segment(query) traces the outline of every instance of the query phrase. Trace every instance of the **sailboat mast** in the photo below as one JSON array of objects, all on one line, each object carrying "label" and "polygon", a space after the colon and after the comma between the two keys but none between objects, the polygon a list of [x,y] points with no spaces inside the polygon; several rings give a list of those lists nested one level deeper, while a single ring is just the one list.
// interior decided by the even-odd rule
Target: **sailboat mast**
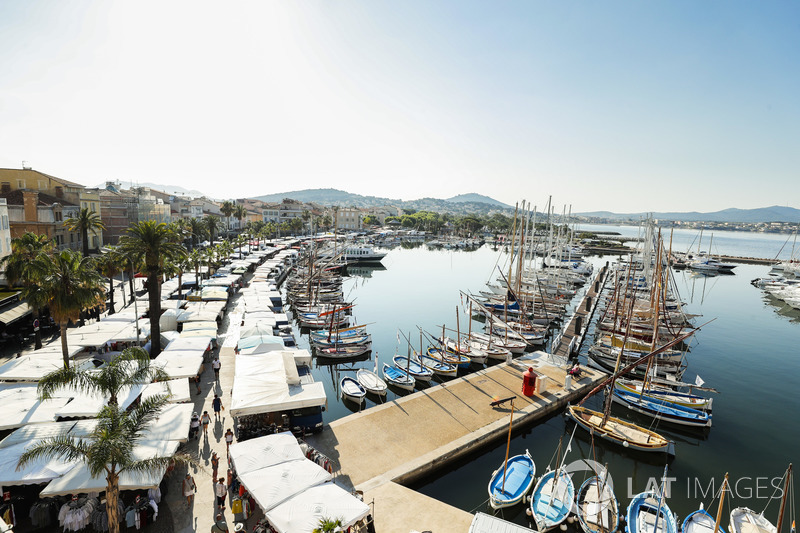
[{"label": "sailboat mast", "polygon": [[[515,210],[514,217],[512,225],[511,240],[511,245],[509,259],[509,266],[507,283],[510,283],[510,281],[514,259],[514,247],[516,235],[516,229],[517,213],[519,205],[518,206],[518,202],[515,206]],[[511,287],[507,287],[507,289]]]},{"label": "sailboat mast", "polygon": [[719,529],[721,521],[723,508],[723,504],[725,496],[726,488],[728,481],[728,473],[726,473],[724,479],[723,484],[721,488],[720,499],[718,510],[715,521],[715,525],[713,533],[716,533]]},{"label": "sailboat mast", "polygon": [[784,516],[787,497],[790,486],[790,482],[792,474],[792,464],[790,463],[787,469],[785,476],[785,480],[783,492],[779,514],[776,529],[777,533],[781,532]]},{"label": "sailboat mast", "polygon": [[504,489],[504,485],[506,477],[507,469],[507,464],[509,456],[512,427],[514,408],[513,397],[511,403],[511,412],[509,424],[506,453],[505,454],[504,467],[503,478],[501,487],[501,491],[505,490]]}]

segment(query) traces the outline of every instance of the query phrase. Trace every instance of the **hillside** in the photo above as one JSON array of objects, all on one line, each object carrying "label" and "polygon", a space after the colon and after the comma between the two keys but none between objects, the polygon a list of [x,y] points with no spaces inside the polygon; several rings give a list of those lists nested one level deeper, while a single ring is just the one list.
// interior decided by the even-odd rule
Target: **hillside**
[{"label": "hillside", "polygon": [[438,212],[449,212],[453,214],[486,214],[497,211],[513,209],[489,197],[476,194],[466,194],[457,196],[450,199],[424,198],[406,201],[395,199],[359,195],[336,189],[307,189],[253,197],[264,202],[276,203],[288,198],[304,202],[311,202],[327,206],[333,206],[378,207],[386,205],[393,205],[403,209],[424,210]]},{"label": "hillside", "polygon": [[[721,222],[744,223],[781,222],[800,223],[800,209],[782,206],[771,206],[762,208],[746,209],[730,208],[714,212],[701,213],[697,212],[656,212],[650,213],[654,219],[690,222]],[[598,218],[613,220],[626,220],[630,219],[637,220],[645,217],[649,213],[633,213],[621,214],[604,211],[577,213],[574,216]]]}]

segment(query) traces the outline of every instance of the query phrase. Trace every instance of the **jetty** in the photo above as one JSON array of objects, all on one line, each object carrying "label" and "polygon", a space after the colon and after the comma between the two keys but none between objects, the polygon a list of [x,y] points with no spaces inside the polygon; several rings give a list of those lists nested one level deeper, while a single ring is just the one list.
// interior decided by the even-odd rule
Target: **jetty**
[{"label": "jetty", "polygon": [[[420,391],[332,422],[322,433],[309,437],[307,442],[338,464],[337,482],[362,492],[366,503],[374,502],[375,529],[384,533],[407,533],[411,530],[452,531],[468,531],[473,515],[411,490],[407,485],[422,480],[449,464],[475,452],[507,436],[510,404],[494,407],[489,404],[495,400],[514,396],[514,427],[523,427],[563,411],[568,403],[577,401],[607,376],[601,371],[585,369],[582,376],[565,387],[567,362],[559,357],[543,352],[533,352],[520,357]],[[538,376],[537,393],[529,397],[521,393],[522,374],[531,367]],[[486,472],[484,480],[487,484],[491,472]]]},{"label": "jetty", "polygon": [[592,282],[588,287],[583,299],[577,308],[561,334],[554,339],[552,353],[559,357],[568,359],[574,354],[579,352],[598,302],[601,293],[607,280],[609,267],[607,262],[597,273]]}]

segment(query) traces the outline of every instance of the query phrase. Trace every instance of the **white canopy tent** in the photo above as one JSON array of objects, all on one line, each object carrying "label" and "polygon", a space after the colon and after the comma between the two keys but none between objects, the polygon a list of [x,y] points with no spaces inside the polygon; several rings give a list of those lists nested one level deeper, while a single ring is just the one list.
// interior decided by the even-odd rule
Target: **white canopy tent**
[{"label": "white canopy tent", "polygon": [[176,403],[190,402],[191,398],[188,379],[176,379],[163,382],[152,383],[145,386],[141,394],[142,400],[160,394],[171,394],[169,402]]},{"label": "white canopy tent", "polygon": [[266,518],[279,533],[312,533],[318,526],[321,518],[341,518],[343,529],[346,529],[367,516],[370,510],[369,506],[343,489],[332,483],[327,483],[310,488],[282,503],[266,513]]},{"label": "white canopy tent", "polygon": [[305,456],[295,437],[289,431],[277,434],[264,436],[232,444],[230,448],[230,456],[238,475],[254,472],[264,468],[279,464],[284,462],[305,459]]},{"label": "white canopy tent", "polygon": [[[92,477],[88,469],[83,463],[79,463],[62,477],[54,479],[42,490],[39,497],[45,497],[77,493],[96,492],[102,492],[106,490],[107,483],[105,477]],[[124,472],[119,476],[119,490],[134,490],[154,488],[158,486],[163,478],[166,467],[154,473],[132,473]],[[133,451],[135,459],[142,460],[157,457],[168,457],[174,455],[178,447],[178,441],[157,441],[153,442],[141,442]]]},{"label": "white canopy tent", "polygon": [[[234,416],[283,411],[293,409],[325,405],[327,400],[323,384],[319,382],[309,383],[299,383],[291,349],[260,354],[239,354],[237,358],[230,412]],[[284,364],[284,354],[288,355],[289,364]]]},{"label": "white canopy tent", "polygon": [[[8,381],[37,382],[49,373],[62,368],[64,364],[60,346],[58,351],[44,351],[40,350],[8,361],[0,367],[0,381]],[[77,354],[82,352],[83,348],[79,346],[71,346],[69,350],[70,358],[74,358]]]},{"label": "white canopy tent", "polygon": [[0,430],[14,429],[29,424],[38,424],[55,421],[56,413],[70,402],[72,395],[64,392],[58,393],[54,398],[44,401],[39,400],[37,394],[37,384],[0,385],[0,403],[3,407],[0,411]]},{"label": "white canopy tent", "polygon": [[189,428],[192,414],[194,409],[193,405],[180,403],[181,404],[171,404],[164,407],[157,418],[143,433],[143,441],[152,441],[156,442],[163,441],[184,442],[188,441]]},{"label": "white canopy tent", "polygon": [[172,379],[195,377],[198,373],[203,363],[203,352],[196,350],[165,350],[152,361],[154,365],[161,368]]},{"label": "white canopy tent", "polygon": [[190,338],[184,337],[179,337],[169,343],[163,351],[182,350],[197,350],[204,352],[210,349],[212,340],[210,336],[206,337],[199,336]]},{"label": "white canopy tent", "polygon": [[41,459],[31,462],[23,468],[18,470],[17,466],[20,456],[28,449],[44,439],[66,434],[78,438],[88,436],[96,425],[96,420],[85,420],[81,421],[58,422],[29,425],[18,429],[14,431],[0,443],[0,486],[41,484],[63,475],[76,465],[78,461],[66,462],[61,459]]}]

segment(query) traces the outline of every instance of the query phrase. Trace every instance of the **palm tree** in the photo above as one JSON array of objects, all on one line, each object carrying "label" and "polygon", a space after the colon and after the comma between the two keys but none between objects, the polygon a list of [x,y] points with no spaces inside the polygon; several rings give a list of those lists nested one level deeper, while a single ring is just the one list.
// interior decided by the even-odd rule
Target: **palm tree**
[{"label": "palm tree", "polygon": [[161,474],[172,464],[191,464],[196,463],[190,456],[180,453],[170,457],[156,457],[145,459],[138,459],[134,452],[137,446],[145,437],[148,428],[158,416],[168,401],[168,395],[157,395],[144,400],[136,407],[128,411],[113,405],[106,406],[100,411],[96,427],[87,438],[77,438],[64,434],[42,440],[20,456],[17,469],[41,458],[54,459],[65,461],[81,460],[93,477],[106,477],[106,507],[110,533],[119,533],[120,518],[118,510],[120,476],[126,473],[135,474]]},{"label": "palm tree", "polygon": [[191,246],[194,250],[198,245],[200,238],[206,235],[207,231],[206,225],[202,219],[198,218],[192,218],[188,220],[188,231],[190,235],[191,241]]},{"label": "palm tree", "polygon": [[342,519],[333,519],[324,517],[319,519],[318,526],[312,530],[312,533],[327,533],[337,531],[337,528],[340,528],[342,524]]},{"label": "palm tree", "polygon": [[210,242],[213,246],[213,244],[215,237],[218,232],[220,228],[220,221],[219,217],[213,215],[209,215],[205,220],[207,230],[210,238]]},{"label": "palm tree", "polygon": [[[20,237],[11,240],[11,254],[1,259],[0,264],[5,266],[5,272],[9,285],[13,286],[19,283],[24,287],[29,287],[36,284],[36,279],[31,268],[34,259],[42,253],[49,253],[53,247],[53,242],[47,236],[27,232]],[[39,320],[39,312],[41,308],[36,298],[27,301],[32,308],[32,313],[35,320]],[[41,349],[42,345],[40,330],[35,330],[35,350]]]},{"label": "palm tree", "polygon": [[136,264],[144,264],[143,269],[147,276],[149,303],[149,314],[151,334],[151,356],[156,357],[161,351],[160,326],[159,322],[161,311],[161,292],[160,277],[167,262],[177,263],[187,257],[187,251],[178,240],[178,236],[165,224],[150,220],[137,223],[129,227],[127,235],[121,237],[119,248],[130,256]]},{"label": "palm tree", "polygon": [[205,258],[205,254],[200,250],[193,250],[189,256],[188,260],[188,264],[194,268],[195,274],[195,286],[197,291],[200,291],[200,267],[206,262]]},{"label": "palm tree", "polygon": [[71,231],[80,232],[82,240],[82,249],[83,257],[89,256],[89,249],[88,234],[90,230],[95,236],[98,230],[104,230],[105,226],[98,213],[87,208],[81,208],[76,216],[71,217],[64,221],[64,226]]},{"label": "palm tree", "polygon": [[115,313],[114,293],[116,288],[114,286],[115,282],[114,277],[120,273],[121,267],[119,259],[113,252],[102,254],[102,255],[95,260],[95,263],[99,272],[104,276],[108,278],[109,286],[109,300],[110,304],[108,314],[111,315]]},{"label": "palm tree", "polygon": [[64,250],[53,255],[41,254],[32,262],[31,268],[36,273],[37,283],[32,287],[24,287],[23,294],[28,300],[46,304],[53,319],[60,327],[62,350],[65,367],[69,367],[69,354],[67,340],[67,326],[70,320],[78,320],[82,311],[104,304],[105,298],[104,279],[95,268],[91,259],[71,250]]},{"label": "palm tree", "polygon": [[237,204],[234,209],[233,215],[239,222],[239,226],[241,230],[242,227],[242,220],[247,217],[247,211],[245,207],[241,204]]},{"label": "palm tree", "polygon": [[96,393],[109,397],[108,405],[118,405],[118,396],[124,388],[156,381],[169,381],[169,375],[160,368],[152,364],[149,355],[144,349],[137,347],[132,347],[126,349],[109,363],[100,369],[80,370],[74,367],[60,369],[46,375],[39,381],[37,390],[40,401],[50,399],[58,391],[65,388],[70,388],[78,392],[91,394]]},{"label": "palm tree", "polygon": [[236,208],[233,202],[229,200],[225,200],[222,204],[220,208],[221,213],[226,216],[226,223],[227,227],[226,229],[228,233],[230,230],[230,218],[233,214]]}]

